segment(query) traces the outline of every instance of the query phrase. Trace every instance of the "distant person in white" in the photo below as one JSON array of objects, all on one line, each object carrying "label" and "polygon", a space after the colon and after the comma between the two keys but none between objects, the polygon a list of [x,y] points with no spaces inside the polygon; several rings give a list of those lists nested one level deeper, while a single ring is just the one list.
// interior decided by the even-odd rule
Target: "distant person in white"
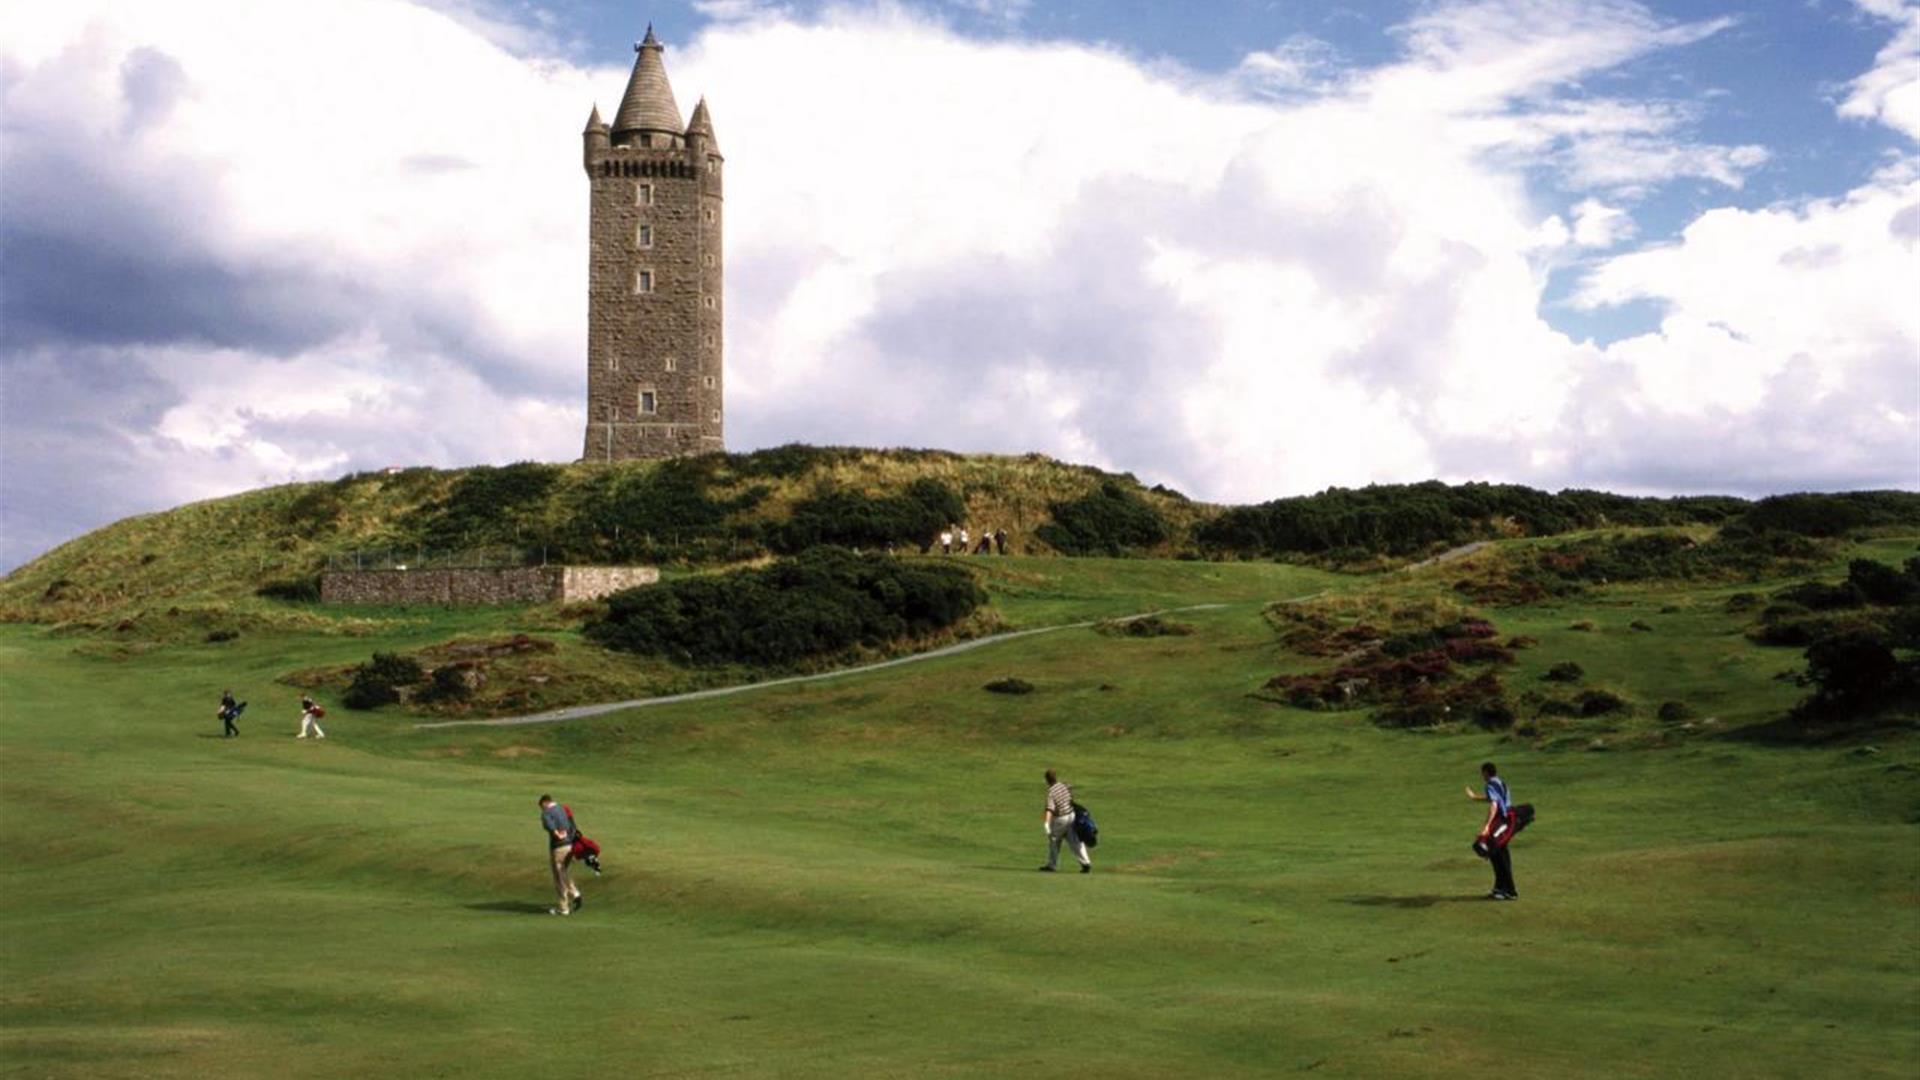
[{"label": "distant person in white", "polygon": [[317,719],[324,715],[324,711],[309,697],[303,696],[301,700],[302,713],[301,718],[301,728],[297,738],[307,738],[310,731],[317,739],[324,739],[326,736]]},{"label": "distant person in white", "polygon": [[1090,853],[1073,829],[1075,818],[1072,793],[1068,785],[1059,781],[1055,770],[1047,769],[1044,775],[1048,785],[1042,825],[1048,839],[1048,861],[1037,869],[1043,872],[1056,872],[1059,850],[1063,842],[1067,842],[1080,865],[1080,873],[1089,873],[1091,869]]}]

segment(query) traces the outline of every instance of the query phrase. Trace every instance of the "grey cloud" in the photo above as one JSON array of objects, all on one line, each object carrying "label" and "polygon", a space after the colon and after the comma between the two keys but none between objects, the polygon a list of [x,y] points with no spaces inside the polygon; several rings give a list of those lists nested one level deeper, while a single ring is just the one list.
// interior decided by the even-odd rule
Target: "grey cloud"
[{"label": "grey cloud", "polygon": [[174,58],[156,49],[143,47],[131,51],[121,65],[121,92],[127,108],[123,126],[123,135],[136,136],[165,119],[188,86],[187,75]]}]

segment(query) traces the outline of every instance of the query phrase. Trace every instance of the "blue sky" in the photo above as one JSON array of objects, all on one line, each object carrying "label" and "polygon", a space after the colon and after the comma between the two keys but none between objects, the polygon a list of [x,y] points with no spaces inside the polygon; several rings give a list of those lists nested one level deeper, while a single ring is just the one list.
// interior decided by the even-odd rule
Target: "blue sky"
[{"label": "blue sky", "polygon": [[1452,0],[1416,4],[983,0],[598,3],[585,0],[337,0],[325,5],[219,0],[46,4],[0,1],[0,567],[120,516],[253,487],[394,464],[459,465],[577,457],[583,420],[586,193],[575,141],[589,105],[617,102],[638,36],[654,22],[683,112],[705,93],[729,164],[726,313],[729,447],[741,451],[795,440],[1049,454],[1135,473],[1215,501],[1247,501],[1365,482],[1484,479],[1646,493],[1920,486],[1920,77],[1920,3],[1892,0],[1717,4],[1579,0]]}]

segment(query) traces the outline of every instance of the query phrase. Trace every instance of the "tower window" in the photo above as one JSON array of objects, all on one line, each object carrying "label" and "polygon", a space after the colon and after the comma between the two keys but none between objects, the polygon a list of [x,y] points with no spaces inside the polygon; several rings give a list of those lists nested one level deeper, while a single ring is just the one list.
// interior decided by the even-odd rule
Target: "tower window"
[{"label": "tower window", "polygon": [[654,289],[654,276],[652,271],[648,269],[636,270],[634,282],[634,293],[651,293]]},{"label": "tower window", "polygon": [[635,206],[651,206],[654,201],[654,189],[651,183],[637,183],[635,187]]},{"label": "tower window", "polygon": [[703,255],[703,265],[709,268],[714,266],[715,261],[714,256],[710,253]]},{"label": "tower window", "polygon": [[716,409],[711,411],[711,421],[718,424],[721,420],[721,414],[720,410]]},{"label": "tower window", "polygon": [[713,347],[715,344],[715,336],[711,334],[705,335],[704,344],[708,347]]},{"label": "tower window", "polygon": [[677,371],[677,358],[669,356],[664,361],[664,370],[671,373]]},{"label": "tower window", "polygon": [[703,378],[703,384],[705,389],[716,389],[716,378],[710,375]]},{"label": "tower window", "polygon": [[704,218],[705,222],[710,224],[714,222],[716,218],[715,212],[711,208],[704,211]]},{"label": "tower window", "polygon": [[647,249],[653,247],[653,232],[651,224],[640,224],[636,230],[635,244],[638,248]]},{"label": "tower window", "polygon": [[657,396],[655,391],[649,389],[639,391],[639,412],[643,415],[653,415],[657,413]]},{"label": "tower window", "polygon": [[710,295],[703,297],[703,303],[706,308],[711,309],[715,308],[716,304],[716,299]]}]

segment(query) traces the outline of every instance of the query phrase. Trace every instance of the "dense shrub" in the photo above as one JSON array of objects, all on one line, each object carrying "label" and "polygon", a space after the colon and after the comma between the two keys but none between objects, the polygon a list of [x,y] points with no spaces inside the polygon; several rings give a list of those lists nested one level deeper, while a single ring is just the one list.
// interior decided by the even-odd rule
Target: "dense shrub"
[{"label": "dense shrub", "polygon": [[1580,715],[1587,717],[1597,716],[1627,710],[1630,706],[1627,700],[1612,692],[1600,689],[1592,689],[1581,692],[1575,699]]},{"label": "dense shrub", "polygon": [[1315,495],[1282,499],[1255,506],[1230,508],[1200,530],[1199,539],[1204,549],[1219,553],[1269,557],[1291,554],[1331,555],[1342,550],[1403,556],[1514,532],[1538,537],[1605,525],[1644,526],[1721,523],[1740,515],[1748,505],[1742,500],[1723,497],[1651,499],[1575,490],[1553,494],[1521,486],[1472,483],[1452,486],[1434,481],[1411,485],[1375,485],[1360,489],[1333,488]]},{"label": "dense shrub", "polygon": [[1158,511],[1138,495],[1115,481],[1109,480],[1087,495],[1075,500],[1051,503],[1052,522],[1035,529],[1038,536],[1061,553],[1071,555],[1122,555],[1159,544],[1170,535],[1167,523]]},{"label": "dense shrub", "polygon": [[538,520],[538,512],[561,474],[561,467],[533,462],[522,462],[502,467],[479,466],[463,473],[444,498],[426,510],[418,539],[427,546],[445,548],[472,548],[492,544],[516,543],[526,538],[524,528]]},{"label": "dense shrub", "polygon": [[356,667],[351,681],[342,698],[343,704],[353,709],[370,709],[398,701],[402,690],[418,685],[425,677],[425,671],[417,661],[402,655],[376,652],[369,662]]},{"label": "dense shrub", "polygon": [[433,670],[430,681],[415,695],[418,700],[434,702],[460,702],[469,699],[473,693],[478,676],[477,667],[473,663],[459,662],[444,665]]},{"label": "dense shrub", "polygon": [[1806,651],[1808,681],[1816,688],[1814,694],[1800,703],[1794,710],[1794,717],[1805,723],[1822,725],[1852,722],[1866,717],[1898,699],[1912,697],[1920,686],[1920,661],[1899,661],[1885,637],[1871,632],[1851,632],[1818,639]]},{"label": "dense shrub", "polygon": [[1849,580],[1834,584],[1811,581],[1777,591],[1774,595],[1776,601],[1796,605],[1803,610],[1820,611],[1855,608],[1866,602],[1866,594]]},{"label": "dense shrub", "polygon": [[995,693],[1014,695],[1023,695],[1032,693],[1035,688],[1033,684],[1017,677],[1008,676],[990,682],[984,685],[985,690]]},{"label": "dense shrub", "polygon": [[822,544],[878,549],[897,543],[925,550],[944,527],[967,518],[966,503],[948,485],[929,477],[912,481],[900,496],[876,496],[840,489],[822,491],[795,506],[790,520],[770,530],[769,542],[774,551],[789,555]]},{"label": "dense shrub", "polygon": [[1826,494],[1806,493],[1767,497],[1754,504],[1738,521],[1742,528],[1755,531],[1771,530],[1817,537],[1841,536],[1859,528],[1890,525],[1905,526],[1920,525],[1920,494],[1895,491],[1869,491]]},{"label": "dense shrub", "polygon": [[268,581],[259,586],[255,591],[259,597],[295,602],[317,603],[321,598],[320,577],[317,573]]},{"label": "dense shrub", "polygon": [[790,665],[857,646],[876,646],[924,637],[952,626],[985,601],[985,594],[962,567],[857,554],[834,548],[818,548],[760,569],[686,579],[619,592],[608,598],[606,616],[587,625],[586,635],[604,646],[694,664],[741,663],[776,666]]},{"label": "dense shrub", "polygon": [[1555,663],[1544,673],[1543,678],[1550,681],[1570,683],[1578,683],[1586,676],[1583,667],[1577,662],[1569,660]]},{"label": "dense shrub", "polygon": [[1658,708],[1657,716],[1660,721],[1670,723],[1682,722],[1692,718],[1695,714],[1693,709],[1685,703],[1677,700],[1670,700],[1662,703]]},{"label": "dense shrub", "polygon": [[1869,559],[1856,559],[1850,563],[1847,584],[1868,603],[1891,606],[1905,605],[1920,602],[1920,557],[1907,559],[1903,570]]}]

